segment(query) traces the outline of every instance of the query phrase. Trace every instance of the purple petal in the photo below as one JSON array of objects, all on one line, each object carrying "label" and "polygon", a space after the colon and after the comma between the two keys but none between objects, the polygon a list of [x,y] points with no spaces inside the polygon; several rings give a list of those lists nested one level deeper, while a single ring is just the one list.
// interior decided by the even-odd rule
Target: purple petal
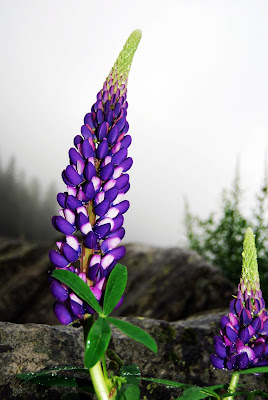
[{"label": "purple petal", "polygon": [[229,323],[228,323],[225,328],[226,332],[226,336],[228,337],[231,342],[235,342],[238,336],[237,330]]},{"label": "purple petal", "polygon": [[86,201],[89,201],[93,199],[95,195],[95,189],[93,184],[92,181],[87,183],[86,183],[83,189],[83,191],[86,197]]},{"label": "purple petal", "polygon": [[95,213],[101,217],[105,215],[108,210],[110,206],[110,204],[109,200],[104,200],[96,206],[95,207],[94,209]]},{"label": "purple petal", "polygon": [[108,222],[107,224],[101,225],[99,225],[94,228],[94,232],[95,232],[99,239],[102,239],[106,237],[110,230],[111,226]]},{"label": "purple petal", "polygon": [[237,349],[237,354],[239,354],[246,353],[248,357],[249,360],[252,361],[254,360],[255,356],[254,352],[250,347],[246,346],[242,345],[244,346],[239,346]]},{"label": "purple petal", "polygon": [[108,164],[107,165],[100,169],[100,179],[103,181],[107,181],[113,174],[114,170],[114,166],[112,162]]},{"label": "purple petal", "polygon": [[265,343],[261,342],[257,342],[259,343],[256,343],[252,349],[254,351],[255,357],[256,358],[260,358],[264,355],[265,351],[266,348]]},{"label": "purple petal", "polygon": [[119,166],[122,168],[123,168],[123,172],[125,172],[129,170],[133,164],[133,159],[130,157],[126,158],[122,163],[121,162]]},{"label": "purple petal", "polygon": [[105,192],[105,199],[110,200],[108,201],[113,202],[117,196],[118,192],[118,189],[115,185],[114,187],[110,189]]},{"label": "purple petal", "polygon": [[129,180],[129,175],[127,174],[123,174],[125,175],[121,175],[117,180],[116,178],[116,186],[117,186],[119,190],[127,185],[127,184]]},{"label": "purple petal", "polygon": [[108,234],[108,236],[109,238],[114,237],[118,237],[122,240],[125,235],[125,229],[122,227],[117,230]]},{"label": "purple petal", "polygon": [[72,182],[68,180],[66,175],[66,171],[64,170],[61,175],[64,183],[68,186],[73,187],[77,186],[76,185],[72,183]]},{"label": "purple petal", "polygon": [[102,141],[107,135],[109,127],[109,123],[108,122],[104,122],[100,124],[97,130],[97,134],[96,135],[99,141]]},{"label": "purple petal", "polygon": [[[130,204],[128,200],[125,200],[121,202],[114,206],[119,212],[120,214],[124,214],[129,208]],[[228,321],[229,323],[229,320]]]},{"label": "purple petal", "polygon": [[111,237],[113,238],[108,238],[103,241],[101,245],[101,249],[103,253],[105,253],[115,248],[121,241],[122,240],[118,237]]},{"label": "purple petal", "polygon": [[81,132],[83,136],[85,139],[92,138],[93,138],[93,135],[91,131],[87,125],[83,125],[82,127],[81,125]]},{"label": "purple petal", "polygon": [[74,144],[76,147],[80,144],[82,143],[83,139],[80,135],[76,135],[78,136],[75,136],[74,140]]},{"label": "purple petal", "polygon": [[65,257],[69,262],[69,263],[73,263],[74,262],[78,259],[79,255],[78,251],[74,250],[69,244],[65,243],[63,246],[63,253]]},{"label": "purple petal", "polygon": [[53,307],[55,316],[56,316],[60,323],[66,325],[70,324],[73,320],[72,316],[71,315],[63,303],[55,302]]},{"label": "purple petal", "polygon": [[89,220],[87,216],[85,216],[82,212],[77,215],[75,220],[75,224],[80,231],[81,229],[81,227],[89,222]]},{"label": "purple petal", "polygon": [[217,355],[222,358],[225,358],[226,356],[226,347],[222,341],[220,343],[219,341],[215,343],[215,351],[216,355]]},{"label": "purple petal", "polygon": [[261,326],[261,321],[259,317],[256,317],[251,321],[251,325],[255,331],[256,332],[258,332]]},{"label": "purple petal", "polygon": [[222,330],[225,326],[226,325],[230,322],[228,317],[225,316],[227,315],[223,315],[223,317],[221,317],[221,319],[220,324]]},{"label": "purple petal", "polygon": [[122,226],[124,222],[124,218],[123,215],[119,214],[118,216],[113,219],[114,225],[114,226],[112,230],[113,232],[117,230]]},{"label": "purple petal", "polygon": [[240,299],[239,299],[235,301],[235,306],[236,314],[240,314],[238,313],[241,311],[243,307],[243,305]]},{"label": "purple petal", "polygon": [[128,148],[130,145],[132,141],[132,139],[130,135],[126,135],[121,141],[120,144],[121,142],[121,147],[123,147]]},{"label": "purple petal", "polygon": [[250,311],[244,308],[243,308],[240,314],[240,320],[241,324],[245,325],[245,326],[249,325],[252,319]]},{"label": "purple petal", "polygon": [[82,202],[74,196],[73,195],[69,195],[66,202],[67,207],[73,211],[77,210],[75,209],[82,206]]},{"label": "purple petal", "polygon": [[50,285],[50,289],[53,296],[58,300],[62,302],[66,301],[68,299],[69,295],[68,290],[64,287],[63,287],[61,283],[53,279]]},{"label": "purple petal", "polygon": [[89,125],[90,128],[94,130],[96,126],[94,120],[94,115],[93,113],[89,113],[85,115],[84,120],[85,125]]},{"label": "purple petal", "polygon": [[128,182],[123,188],[119,189],[119,192],[117,193],[126,193],[130,188],[130,183]]},{"label": "purple petal", "polygon": [[121,117],[121,119],[120,117],[116,123],[117,128],[118,126],[119,133],[123,128],[125,124],[126,120],[126,119],[125,117]]},{"label": "purple petal", "polygon": [[83,180],[76,170],[74,168],[72,165],[68,165],[65,171],[65,175],[66,177],[72,184],[76,186],[76,185],[80,184]]},{"label": "purple petal", "polygon": [[[104,106],[104,110],[106,114],[109,112],[110,108],[110,100],[107,100]],[[106,116],[105,114],[105,121],[107,121]]]},{"label": "purple petal", "polygon": [[67,259],[57,251],[55,250],[50,250],[49,253],[49,257],[51,262],[57,267],[62,268],[66,267],[69,263]]},{"label": "purple petal", "polygon": [[106,120],[111,127],[112,124],[114,119],[113,115],[113,111],[111,110],[109,110],[106,115],[105,118],[105,122]]},{"label": "purple petal", "polygon": [[114,261],[118,261],[120,259],[125,255],[126,251],[125,247],[124,246],[120,246],[108,252],[107,255],[112,255],[114,257]]},{"label": "purple petal", "polygon": [[242,329],[239,333],[239,337],[244,344],[247,344],[249,342],[250,336],[248,328],[247,329],[246,327]]},{"label": "purple petal", "polygon": [[[98,109],[97,112],[96,116],[98,124],[101,124],[104,120],[104,115],[102,110],[100,109]],[[101,101],[101,105],[102,107],[102,103]]]},{"label": "purple petal", "polygon": [[96,249],[97,241],[97,237],[95,233],[91,231],[85,236],[84,241],[84,246],[90,249]]},{"label": "purple petal", "polygon": [[99,268],[100,266],[100,264],[95,264],[95,265],[89,268],[88,273],[88,278],[93,281],[97,280],[96,279],[96,276]]},{"label": "purple petal", "polygon": [[84,161],[83,157],[79,154],[75,148],[71,148],[69,151],[69,156],[71,164],[77,165],[76,164],[78,160]]},{"label": "purple petal", "polygon": [[82,318],[85,313],[85,311],[82,305],[73,300],[70,299],[70,309],[74,317],[77,318],[82,319]]},{"label": "purple petal", "polygon": [[213,367],[214,367],[218,369],[224,369],[224,359],[221,358],[214,354],[213,353],[210,357],[211,365],[212,363]]},{"label": "purple petal", "polygon": [[242,369],[246,369],[247,368],[249,363],[249,359],[246,353],[242,353],[237,356],[237,365],[240,370]]},{"label": "purple petal", "polygon": [[232,369],[236,368],[237,362],[237,357],[238,356],[235,355],[231,356],[229,360],[226,361],[226,366],[228,370],[232,370]]},{"label": "purple petal", "polygon": [[112,160],[115,165],[119,165],[121,163],[126,159],[128,150],[127,149],[127,148],[122,147],[119,151],[114,154]]},{"label": "purple petal", "polygon": [[85,158],[93,157],[95,156],[95,152],[92,147],[88,139],[85,139],[82,144],[82,151]]},{"label": "purple petal", "polygon": [[107,138],[107,140],[109,144],[114,144],[116,141],[119,135],[119,131],[117,126],[114,126],[109,132]]},{"label": "purple petal", "polygon": [[96,151],[96,154],[99,159],[104,159],[108,154],[108,149],[109,151],[108,144],[108,143],[106,139],[104,139],[99,145]]},{"label": "purple petal", "polygon": [[65,193],[58,193],[57,198],[57,200],[59,204],[62,208],[65,208],[65,204],[67,196]]},{"label": "purple petal", "polygon": [[87,181],[91,181],[93,176],[96,176],[96,169],[94,165],[90,162],[88,162],[85,167],[84,170],[84,175],[87,180]]},{"label": "purple petal", "polygon": [[62,233],[66,235],[69,235],[75,232],[75,227],[67,221],[61,216],[55,216],[57,217],[53,217],[54,225],[55,228]]}]

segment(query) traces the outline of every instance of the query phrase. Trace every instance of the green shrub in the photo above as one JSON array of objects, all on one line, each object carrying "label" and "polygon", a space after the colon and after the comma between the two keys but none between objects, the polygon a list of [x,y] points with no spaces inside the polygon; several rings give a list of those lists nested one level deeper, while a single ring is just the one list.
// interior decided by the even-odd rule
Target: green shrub
[{"label": "green shrub", "polygon": [[202,219],[191,214],[187,202],[185,208],[185,221],[186,231],[189,247],[196,251],[211,263],[221,268],[225,276],[228,277],[235,285],[239,281],[241,268],[241,255],[243,247],[243,240],[246,229],[250,226],[254,232],[258,257],[259,271],[264,298],[268,300],[268,234],[267,221],[265,216],[265,212],[267,208],[268,194],[267,176],[256,197],[256,205],[250,217],[246,218],[241,211],[241,199],[242,191],[240,185],[239,174],[237,173],[233,184],[231,190],[223,192],[221,207],[218,213],[211,213],[207,219]]}]

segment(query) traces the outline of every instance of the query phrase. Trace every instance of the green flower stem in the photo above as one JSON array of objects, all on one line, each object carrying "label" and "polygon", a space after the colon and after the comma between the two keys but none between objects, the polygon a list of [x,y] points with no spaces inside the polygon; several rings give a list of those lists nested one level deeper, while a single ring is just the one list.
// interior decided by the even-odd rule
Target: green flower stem
[{"label": "green flower stem", "polygon": [[[113,390],[113,393],[110,393],[111,389],[111,383],[108,378],[105,360],[105,356],[103,356],[103,371],[102,369],[100,361],[91,368],[89,370],[93,386],[98,400],[111,400],[115,399],[116,394],[116,390]],[[86,343],[89,331],[94,322],[95,318],[93,314],[93,316],[86,318],[83,325],[84,341]]]},{"label": "green flower stem", "polygon": [[230,396],[225,398],[225,400],[233,400],[233,396],[231,394],[235,392],[238,383],[239,377],[240,376],[238,372],[234,372],[232,375],[228,390],[228,391],[230,394]]},{"label": "green flower stem", "polygon": [[99,400],[109,400],[112,398],[110,397],[109,396],[109,391],[106,384],[100,362],[98,362],[95,366],[89,369],[89,371],[94,389],[96,395]]},{"label": "green flower stem", "polygon": [[102,365],[104,377],[106,381],[108,381],[108,377],[106,365],[105,354],[104,354],[102,358]]}]

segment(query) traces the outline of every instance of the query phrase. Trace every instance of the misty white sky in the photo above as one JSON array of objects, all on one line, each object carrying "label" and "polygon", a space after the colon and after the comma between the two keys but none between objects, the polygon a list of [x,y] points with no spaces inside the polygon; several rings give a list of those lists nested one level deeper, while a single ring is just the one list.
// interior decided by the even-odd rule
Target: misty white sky
[{"label": "misty white sky", "polygon": [[137,241],[162,246],[184,244],[183,207],[184,196],[188,197],[192,211],[204,217],[219,206],[223,186],[229,188],[233,180],[237,155],[240,154],[240,168],[242,184],[245,189],[245,210],[253,206],[254,195],[263,180],[265,151],[268,144],[268,1],[251,0],[195,0],[134,0],[93,1],[89,0],[0,0],[0,80],[1,134],[0,155],[4,166],[13,154],[29,179],[35,175],[45,187],[53,179],[61,191],[65,188],[60,176],[68,161],[68,150],[72,145],[74,136],[79,133],[83,121],[128,35],[139,27],[144,33],[133,63],[128,88],[128,119],[133,142],[128,152],[135,160],[131,172],[131,190],[126,194],[132,205],[125,218],[126,241]]}]

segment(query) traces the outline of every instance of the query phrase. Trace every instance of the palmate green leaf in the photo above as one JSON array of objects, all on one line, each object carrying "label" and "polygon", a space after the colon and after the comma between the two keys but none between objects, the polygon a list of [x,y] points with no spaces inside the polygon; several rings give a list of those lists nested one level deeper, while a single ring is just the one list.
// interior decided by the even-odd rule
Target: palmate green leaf
[{"label": "palmate green leaf", "polygon": [[70,271],[58,269],[57,269],[52,272],[52,277],[53,277],[59,280],[64,283],[68,286],[74,291],[76,295],[85,301],[95,310],[100,314],[102,314],[102,310],[98,302],[87,284],[78,276],[74,273]]},{"label": "palmate green leaf", "polygon": [[244,370],[236,371],[237,373],[241,375],[241,374],[256,373],[267,373],[268,371],[268,366],[264,366],[266,367],[257,367]]},{"label": "palmate green leaf", "polygon": [[116,264],[109,276],[106,288],[104,297],[103,310],[104,315],[109,315],[113,310],[118,303],[122,296],[124,292],[126,286],[127,280],[127,268],[120,264]]},{"label": "palmate green leaf", "polygon": [[153,378],[140,377],[141,380],[143,380],[157,383],[162,384],[163,384],[169,387],[180,388],[189,388],[193,386],[191,385],[182,383],[170,380],[163,379]]},{"label": "palmate green leaf", "polygon": [[93,367],[102,357],[106,350],[109,344],[111,336],[111,330],[109,325],[104,318],[99,317],[97,321],[93,324],[89,332],[86,340],[85,351],[85,357],[84,362],[85,366],[89,369]]},{"label": "palmate green leaf", "polygon": [[[68,387],[79,388],[84,391],[91,393],[94,393],[94,390],[92,386],[88,384],[88,380],[84,379],[64,376],[63,375],[51,374],[46,373],[46,374],[35,376],[25,380],[24,379],[24,383],[29,382],[33,384],[37,384],[42,385],[49,386]],[[18,376],[17,375],[18,378],[23,379]]]},{"label": "palmate green leaf", "polygon": [[140,391],[139,387],[133,384],[128,384],[130,385],[124,385],[124,391],[118,396],[118,400],[139,400],[140,398]]},{"label": "palmate green leaf", "polygon": [[212,395],[208,393],[204,393],[203,388],[195,386],[192,386],[184,391],[183,395],[176,399],[177,400],[198,400],[207,398]]},{"label": "palmate green leaf", "polygon": [[120,369],[120,376],[125,378],[128,384],[133,384],[137,386],[139,386],[140,380],[140,373],[139,368],[136,364],[132,364],[130,365],[122,366]]},{"label": "palmate green leaf", "polygon": [[119,329],[128,336],[137,341],[143,344],[151,350],[156,353],[157,351],[157,345],[153,338],[146,332],[140,328],[128,322],[114,318],[110,317],[106,317],[107,321]]},{"label": "palmate green leaf", "polygon": [[37,377],[42,376],[53,373],[57,373],[59,371],[70,371],[83,372],[88,373],[88,371],[86,368],[82,368],[77,366],[60,366],[53,368],[44,370],[36,373],[27,373],[17,374],[16,377],[22,380],[26,380],[24,381],[30,380]]}]

